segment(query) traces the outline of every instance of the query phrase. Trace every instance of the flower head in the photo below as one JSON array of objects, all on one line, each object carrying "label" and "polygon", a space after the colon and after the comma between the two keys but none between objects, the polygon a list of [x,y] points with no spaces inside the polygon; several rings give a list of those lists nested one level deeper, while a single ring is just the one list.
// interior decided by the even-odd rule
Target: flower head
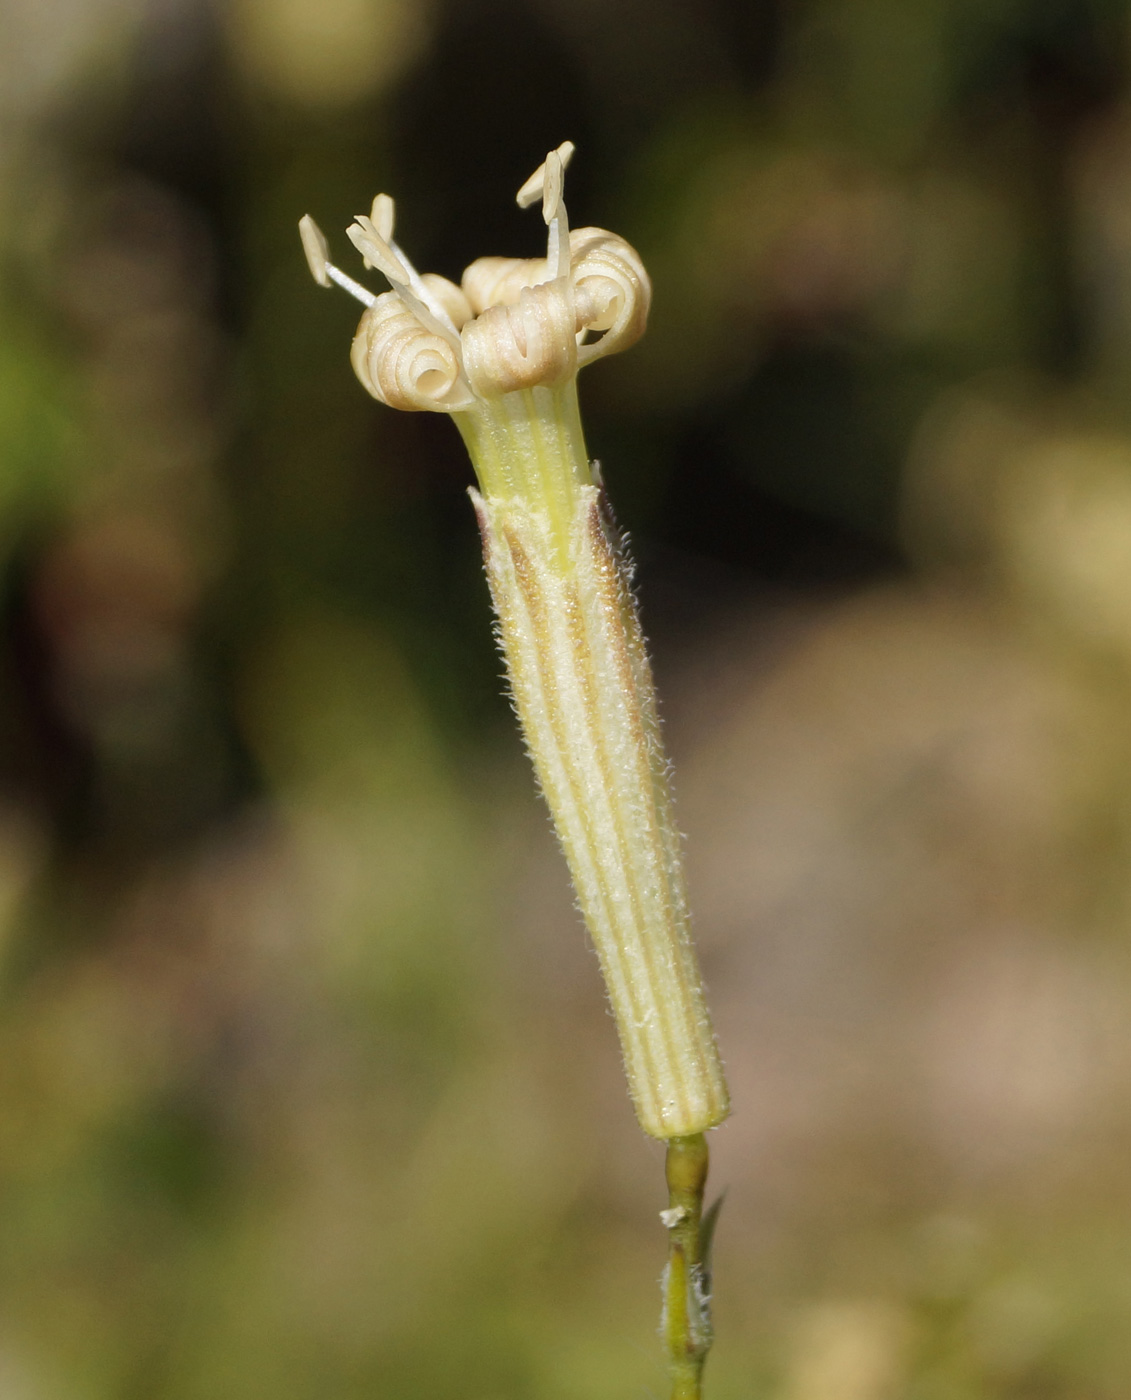
[{"label": "flower head", "polygon": [[419,274],[393,240],[394,204],[389,195],[378,195],[368,216],[358,216],[347,232],[366,264],[382,272],[392,290],[375,297],[329,262],[326,240],[308,215],[299,227],[312,273],[323,286],[335,281],[367,304],[354,340],[351,359],[359,380],[373,396],[395,408],[456,413],[515,390],[560,384],[593,360],[633,344],[645,330],[652,289],[638,254],[624,239],[597,227],[570,230],[563,195],[564,173],[575,148],[568,141],[552,152],[519,191],[517,201],[524,209],[540,200],[548,233],[546,258],[524,259],[483,257],[468,266],[459,285],[435,274]]}]

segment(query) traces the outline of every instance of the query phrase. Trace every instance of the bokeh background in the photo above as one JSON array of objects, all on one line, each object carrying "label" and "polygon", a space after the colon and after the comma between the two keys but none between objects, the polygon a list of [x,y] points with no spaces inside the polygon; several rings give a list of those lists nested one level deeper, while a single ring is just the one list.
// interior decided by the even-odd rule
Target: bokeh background
[{"label": "bokeh background", "polygon": [[649,338],[582,384],[589,438],[631,537],[676,766],[699,938],[735,1097],[734,1119],[713,1137],[714,1183],[728,1190],[717,1243],[713,1400],[1124,1400],[1131,1391],[1131,294],[1131,14],[1120,0],[0,0],[0,1398],[11,1400],[641,1400],[666,1391],[655,1329],[663,1158],[630,1117],[603,993],[501,689],[461,444],[442,415],[397,415],[365,397],[346,361],[357,308],[309,281],[294,225],[309,210],[353,271],[342,228],[382,188],[398,196],[401,240],[421,267],[453,275],[481,253],[534,254],[542,227],[512,196],[552,145],[578,142],[567,193],[574,223],[610,226],[639,246],[657,287]]}]

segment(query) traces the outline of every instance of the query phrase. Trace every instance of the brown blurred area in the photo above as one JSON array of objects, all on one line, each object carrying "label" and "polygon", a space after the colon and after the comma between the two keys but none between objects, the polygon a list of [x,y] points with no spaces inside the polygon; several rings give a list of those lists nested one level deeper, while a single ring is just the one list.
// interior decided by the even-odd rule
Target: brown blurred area
[{"label": "brown blurred area", "polygon": [[655,279],[655,320],[645,342],[583,382],[588,436],[632,540],[674,759],[701,948],[736,1108],[712,1141],[715,1185],[727,1193],[717,1240],[714,1400],[1125,1400],[1131,1385],[1131,413],[1131,21],[1114,0],[214,0],[0,0],[0,1400],[609,1400],[664,1392],[656,1324],[661,1153],[633,1124],[597,973],[501,691],[461,445],[441,415],[397,415],[366,399],[347,365],[355,309],[309,282],[294,225],[309,210],[354,272],[342,228],[381,189],[398,196],[399,238],[420,266],[452,275],[482,253],[534,253],[540,226],[512,197],[547,149],[571,137],[570,216],[632,238]]}]

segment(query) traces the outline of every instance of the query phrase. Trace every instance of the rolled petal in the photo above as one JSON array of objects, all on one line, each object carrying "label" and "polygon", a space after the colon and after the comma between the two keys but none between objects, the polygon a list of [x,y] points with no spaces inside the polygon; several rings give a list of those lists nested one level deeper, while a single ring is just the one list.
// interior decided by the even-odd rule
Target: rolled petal
[{"label": "rolled petal", "polygon": [[433,273],[423,273],[420,279],[432,298],[443,308],[457,330],[475,314],[463,289],[443,276]]},{"label": "rolled petal", "polygon": [[351,362],[360,381],[370,394],[392,407],[406,410],[451,412],[469,406],[473,401],[462,378],[459,357],[447,338],[426,328],[395,292],[385,293],[362,316],[351,350]]},{"label": "rolled petal", "polygon": [[517,304],[491,306],[463,327],[461,334],[464,367],[468,382],[476,394],[488,398],[537,385],[553,385],[574,374],[578,363],[572,290],[566,278],[521,289]]},{"label": "rolled petal", "polygon": [[528,259],[485,256],[469,265],[462,277],[462,288],[476,316],[491,306],[517,304],[523,289],[544,283],[549,275],[545,258]]},{"label": "rolled petal", "polygon": [[651,301],[651,283],[638,252],[625,240],[599,227],[573,230],[570,236],[571,274],[577,305],[578,330],[604,332],[599,341],[581,345],[578,354],[579,365],[626,348],[636,342],[644,333]]}]

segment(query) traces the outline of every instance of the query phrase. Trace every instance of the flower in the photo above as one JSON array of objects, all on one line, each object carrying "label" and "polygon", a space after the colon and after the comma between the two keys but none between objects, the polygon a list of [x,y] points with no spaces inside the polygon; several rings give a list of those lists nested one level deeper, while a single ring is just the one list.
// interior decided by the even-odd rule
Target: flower
[{"label": "flower", "polygon": [[518,193],[518,204],[526,208],[540,198],[548,235],[545,259],[480,258],[466,269],[459,286],[436,274],[419,274],[393,240],[394,202],[388,195],[377,195],[369,216],[358,216],[347,232],[368,266],[379,269],[393,290],[375,298],[329,263],[325,239],[308,215],[299,224],[312,273],[325,286],[333,279],[368,303],[353,344],[352,360],[359,379],[372,395],[394,408],[456,413],[515,390],[560,383],[591,361],[632,344],[644,333],[651,296],[650,282],[637,253],[625,240],[597,227],[570,231],[563,196],[563,174],[575,148],[568,142],[555,150]]},{"label": "flower", "polygon": [[465,270],[459,286],[439,275],[418,273],[393,240],[394,202],[382,193],[347,232],[368,266],[380,271],[392,289],[376,297],[329,262],[326,240],[308,215],[299,225],[311,272],[322,285],[340,284],[366,305],[352,346],[352,364],[365,389],[392,408],[449,412],[466,442],[480,486],[472,494],[515,707],[605,976],[637,1115],[646,1132],[664,1140],[697,1134],[725,1119],[730,1106],[691,937],[678,834],[674,822],[650,668],[633,598],[629,565],[584,443],[576,393],[577,369],[638,340],[646,325],[652,287],[638,254],[625,240],[600,228],[568,229],[562,177],[575,148],[568,141],[551,153],[517,194],[521,208],[540,201],[548,233],[545,259],[480,258]]}]

